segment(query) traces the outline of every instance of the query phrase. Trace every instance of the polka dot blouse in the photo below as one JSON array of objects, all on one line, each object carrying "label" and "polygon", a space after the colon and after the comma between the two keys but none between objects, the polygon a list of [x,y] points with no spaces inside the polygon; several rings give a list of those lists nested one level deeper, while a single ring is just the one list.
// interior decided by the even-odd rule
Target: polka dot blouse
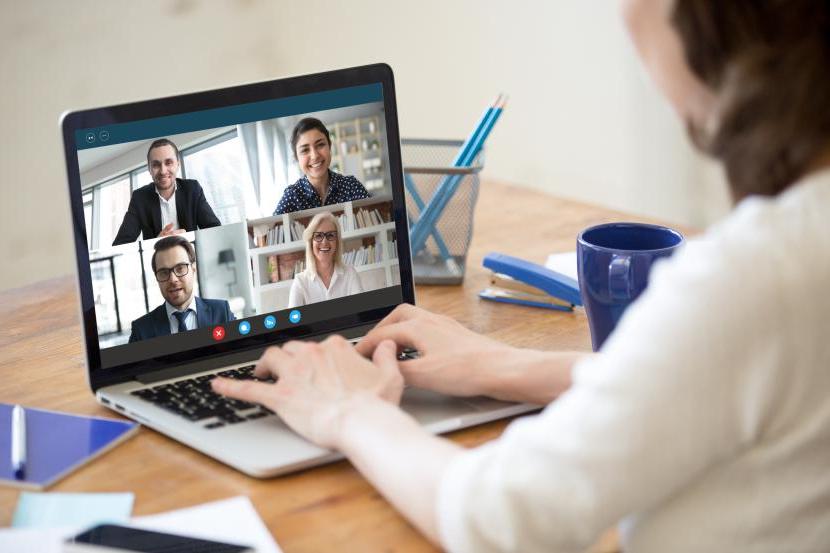
[{"label": "polka dot blouse", "polygon": [[324,204],[306,176],[304,176],[286,189],[274,212],[275,215],[351,201],[370,197],[369,193],[361,183],[353,176],[345,176],[330,170],[329,175],[329,191]]}]

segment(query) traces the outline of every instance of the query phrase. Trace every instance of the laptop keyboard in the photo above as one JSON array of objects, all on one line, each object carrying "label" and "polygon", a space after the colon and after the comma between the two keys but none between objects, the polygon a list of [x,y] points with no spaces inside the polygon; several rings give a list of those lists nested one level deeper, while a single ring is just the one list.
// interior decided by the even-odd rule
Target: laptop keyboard
[{"label": "laptop keyboard", "polygon": [[[211,381],[218,376],[229,378],[258,380],[253,376],[254,364],[240,368],[222,371],[216,374],[206,375],[130,392],[135,396],[181,416],[190,421],[203,424],[205,429],[212,429],[274,415],[273,411],[257,404],[225,397],[215,393],[211,387]],[[263,382],[275,382],[272,378]]]}]

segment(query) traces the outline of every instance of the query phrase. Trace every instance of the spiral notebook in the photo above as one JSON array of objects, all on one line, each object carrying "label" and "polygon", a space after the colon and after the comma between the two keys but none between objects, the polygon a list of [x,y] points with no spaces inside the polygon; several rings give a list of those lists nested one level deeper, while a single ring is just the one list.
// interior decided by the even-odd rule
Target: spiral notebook
[{"label": "spiral notebook", "polygon": [[79,467],[135,434],[139,424],[113,419],[91,417],[25,407],[26,431],[26,463],[24,473],[18,478],[13,470],[11,459],[12,414],[13,405],[0,403],[0,484],[32,489],[44,489]]}]

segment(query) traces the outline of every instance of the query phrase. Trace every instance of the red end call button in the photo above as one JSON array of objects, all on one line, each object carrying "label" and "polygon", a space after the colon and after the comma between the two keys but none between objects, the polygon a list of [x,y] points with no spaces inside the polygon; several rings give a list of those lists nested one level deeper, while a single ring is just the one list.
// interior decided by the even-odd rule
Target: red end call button
[{"label": "red end call button", "polygon": [[221,326],[217,326],[213,328],[212,332],[212,336],[215,341],[220,341],[224,339],[226,334],[225,328]]}]

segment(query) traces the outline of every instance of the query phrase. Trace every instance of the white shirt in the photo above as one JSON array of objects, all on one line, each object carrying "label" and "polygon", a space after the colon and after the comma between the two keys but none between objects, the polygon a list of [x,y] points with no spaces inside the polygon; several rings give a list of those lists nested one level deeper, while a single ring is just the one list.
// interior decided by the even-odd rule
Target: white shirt
[{"label": "white shirt", "polygon": [[159,197],[161,212],[161,225],[162,229],[171,222],[173,225],[170,230],[177,230],[180,228],[177,215],[176,199],[177,183],[175,185],[174,191],[169,200],[165,200],[163,196],[156,191],[156,192]]},{"label": "white shirt", "polygon": [[360,277],[352,265],[336,265],[328,289],[314,270],[308,269],[296,274],[290,289],[288,307],[290,308],[360,293],[364,291],[361,284]]},{"label": "white shirt", "polygon": [[[190,305],[186,307],[187,313],[184,320],[187,330],[193,330],[197,328],[197,303],[194,296],[191,300]],[[170,325],[171,334],[175,334],[178,333],[178,318],[174,316],[175,312],[179,311],[165,300],[165,305]]]},{"label": "white shirt", "polygon": [[649,288],[625,315],[599,355],[588,358],[574,367],[572,387],[539,415],[512,423],[500,439],[463,454],[446,469],[439,489],[437,509],[440,535],[450,551],[582,551],[618,521],[625,552],[733,552],[828,551],[830,536],[830,170],[804,180],[777,198],[747,200],[725,221],[655,266]]}]

